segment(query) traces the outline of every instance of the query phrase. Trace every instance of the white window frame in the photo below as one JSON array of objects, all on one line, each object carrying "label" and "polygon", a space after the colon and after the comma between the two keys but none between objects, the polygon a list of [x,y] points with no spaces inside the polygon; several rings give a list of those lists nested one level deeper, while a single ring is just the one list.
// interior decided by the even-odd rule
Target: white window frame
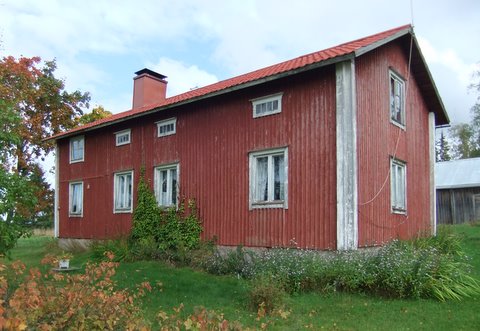
[{"label": "white window frame", "polygon": [[[278,148],[252,152],[249,155],[249,210],[263,208],[281,208],[288,209],[288,147],[281,147],[283,148]],[[284,175],[285,179],[283,184],[284,186],[284,200],[274,200],[274,171],[273,156],[284,155]],[[267,181],[268,189],[267,187],[268,196],[267,200],[258,201],[256,198],[257,194],[257,184],[258,180],[257,175],[257,158],[268,157],[267,166],[267,174],[268,178]]]},{"label": "white window frame", "polygon": [[[162,137],[176,134],[176,118],[172,118],[168,119],[156,122],[157,128],[157,137]],[[173,130],[165,133],[161,133],[161,127],[164,127],[170,125],[173,124]]]},{"label": "white window frame", "polygon": [[[128,144],[132,143],[131,142],[131,129],[127,129],[117,132],[113,133],[115,134],[115,138],[116,146],[120,146]],[[119,142],[119,139],[123,137],[126,136],[128,140]]]},{"label": "white window frame", "polygon": [[[389,110],[390,122],[404,129],[406,124],[406,112],[405,107],[406,103],[405,96],[405,80],[401,76],[394,72],[395,71],[389,70]],[[394,115],[395,110],[398,106],[400,110],[400,121],[398,121]],[[398,97],[399,100],[397,100],[397,96],[395,93],[396,89],[395,87],[397,83],[399,87],[398,90],[400,95]],[[395,85],[392,88],[392,79]],[[392,90],[394,91],[392,96]]]},{"label": "white window frame", "polygon": [[[407,167],[406,163],[400,160],[391,157],[390,164],[391,190],[391,209],[392,213],[406,214],[407,208]],[[401,197],[403,188],[403,197]]]},{"label": "white window frame", "polygon": [[[114,174],[113,197],[113,213],[131,213],[133,210],[133,206],[134,184],[134,170],[124,171],[118,172]],[[120,189],[119,178],[127,175],[131,175],[131,183],[130,202],[130,207],[117,207],[117,201],[120,194],[116,191]],[[126,196],[122,197],[121,198],[124,204],[126,201]],[[124,185],[128,187],[125,181]]]},{"label": "white window frame", "polygon": [[[84,198],[83,181],[77,181],[73,182],[69,182],[69,217],[83,217],[84,202]],[[79,211],[73,211],[74,195],[74,188],[75,186],[79,186],[81,190],[80,195],[80,201],[79,205],[80,205]]]},{"label": "white window frame", "polygon": [[[83,134],[82,136],[78,136],[70,138],[69,145],[70,163],[72,163],[83,162],[85,157],[85,140]],[[82,153],[81,158],[74,159],[74,143],[78,141],[82,141]]]},{"label": "white window frame", "polygon": [[[275,114],[281,113],[282,109],[282,100],[283,92],[279,92],[281,93],[278,93],[250,100],[252,103],[253,114],[253,118],[255,118],[267,116]],[[275,101],[279,102],[278,103],[278,108],[275,110],[266,111],[263,113],[257,113],[256,110],[257,105],[266,104],[270,102],[274,102]]]},{"label": "white window frame", "polygon": [[[178,206],[179,199],[180,179],[180,170],[179,163],[172,163],[174,164],[161,165],[154,168],[154,191],[157,203],[161,207],[167,208],[169,207]],[[167,171],[167,197],[169,198],[166,204],[162,204],[160,199],[161,195],[160,188],[161,190],[160,173],[163,171]],[[176,170],[176,200],[174,204],[172,201],[172,192],[173,188],[172,177],[172,170]]]}]

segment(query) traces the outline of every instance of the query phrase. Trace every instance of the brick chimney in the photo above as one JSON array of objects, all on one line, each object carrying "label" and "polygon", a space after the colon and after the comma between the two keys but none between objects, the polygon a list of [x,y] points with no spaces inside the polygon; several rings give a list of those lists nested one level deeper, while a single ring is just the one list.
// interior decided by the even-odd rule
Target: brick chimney
[{"label": "brick chimney", "polygon": [[166,99],[166,93],[167,81],[165,80],[166,76],[145,68],[139,71],[135,72],[136,76],[134,78],[133,100],[132,109],[136,109],[145,106],[163,101]]}]

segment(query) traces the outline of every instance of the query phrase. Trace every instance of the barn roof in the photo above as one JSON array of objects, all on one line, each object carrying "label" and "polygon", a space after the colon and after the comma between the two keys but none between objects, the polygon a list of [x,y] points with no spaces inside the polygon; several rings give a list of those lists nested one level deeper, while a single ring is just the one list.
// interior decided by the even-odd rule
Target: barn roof
[{"label": "barn roof", "polygon": [[448,116],[415,38],[411,25],[405,25],[320,51],[308,54],[283,62],[225,80],[181,94],[167,98],[161,102],[115,114],[109,117],[52,136],[47,140],[63,138],[83,132],[89,131],[141,116],[226,93],[256,85],[287,76],[357,57],[396,39],[401,39],[406,47],[410,46],[410,41],[413,41],[412,56],[412,68],[430,110],[436,114],[436,125],[444,125],[449,123]]},{"label": "barn roof", "polygon": [[442,189],[464,188],[473,187],[480,187],[480,158],[472,158],[468,159],[440,162],[436,163],[435,170],[436,189]]}]

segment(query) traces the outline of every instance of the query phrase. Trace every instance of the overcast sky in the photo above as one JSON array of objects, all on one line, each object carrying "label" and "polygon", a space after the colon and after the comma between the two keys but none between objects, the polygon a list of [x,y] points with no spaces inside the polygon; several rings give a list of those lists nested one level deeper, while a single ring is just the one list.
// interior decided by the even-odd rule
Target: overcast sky
[{"label": "overcast sky", "polygon": [[58,68],[56,76],[64,79],[69,91],[77,89],[91,92],[93,105],[101,105],[115,113],[127,110],[131,107],[134,72],[146,67],[168,76],[168,92],[169,96],[282,61],[412,22],[412,16],[416,35],[452,122],[464,122],[469,120],[469,109],[475,103],[476,94],[467,90],[480,60],[480,0],[402,0],[396,1],[362,0],[329,1],[321,0],[241,0],[237,1],[207,0],[108,1],[96,0],[67,1],[55,0],[0,0],[0,56],[40,56],[46,60],[57,59]]},{"label": "overcast sky", "polygon": [[[74,0],[0,0],[0,56],[39,56],[46,60],[57,59],[56,77],[64,78],[68,91],[78,90],[91,92],[93,106],[102,105],[114,114],[131,108],[134,72],[146,67],[168,76],[168,96],[173,95],[308,53],[316,51],[412,22],[422,50],[451,120],[454,124],[470,121],[469,111],[477,96],[468,90],[474,70],[480,70],[480,0],[400,0],[396,1],[364,0],[297,0],[293,1],[277,0],[138,0],[134,1]],[[45,167],[47,171],[54,163],[50,156]],[[50,172],[47,179],[53,184],[54,178]]]}]

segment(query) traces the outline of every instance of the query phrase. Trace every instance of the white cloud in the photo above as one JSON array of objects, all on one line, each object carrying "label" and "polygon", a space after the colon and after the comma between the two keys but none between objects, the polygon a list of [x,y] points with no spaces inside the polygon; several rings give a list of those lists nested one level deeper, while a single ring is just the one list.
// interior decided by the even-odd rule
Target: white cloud
[{"label": "white cloud", "polygon": [[[57,58],[59,66],[58,72],[65,76],[68,86],[92,92],[92,96],[108,101],[98,103],[116,105],[125,109],[116,99],[127,99],[122,96],[132,92],[130,77],[119,83],[128,72],[141,68],[146,63],[158,64],[155,59],[163,59],[165,67],[154,68],[169,76],[169,94],[175,94],[193,87],[212,82],[207,72],[215,72],[216,76],[223,79],[281,61],[410,22],[410,1],[397,2],[394,7],[384,0],[349,1],[297,0],[293,3],[282,0],[243,1],[195,0],[168,1],[164,0],[119,1],[93,0],[76,1],[50,0],[1,0],[0,5],[0,33],[2,54],[31,56],[38,55],[45,59]],[[475,0],[461,0],[454,2],[447,0],[423,0],[413,5],[417,35],[421,36],[431,44],[421,43],[425,54],[435,78],[444,79],[449,76],[433,72],[439,67],[449,71],[451,76],[444,81],[436,83],[449,92],[467,88],[472,70],[471,63],[480,60],[477,39],[480,29],[478,17],[479,2]],[[468,109],[468,101],[457,95],[455,107]],[[127,57],[135,62],[126,64],[122,57]]]},{"label": "white cloud", "polygon": [[428,63],[435,64],[439,64],[447,68],[451,71],[460,83],[466,87],[471,83],[472,74],[478,65],[474,63],[465,63],[459,55],[454,49],[450,48],[438,49],[433,46],[428,40],[422,37],[418,37],[418,40],[423,53]]},{"label": "white cloud", "polygon": [[167,96],[171,96],[186,92],[192,89],[208,85],[218,81],[217,77],[205,71],[200,69],[195,65],[187,65],[179,61],[163,57],[159,59],[157,63],[147,65],[150,69],[162,74],[168,76]]}]

